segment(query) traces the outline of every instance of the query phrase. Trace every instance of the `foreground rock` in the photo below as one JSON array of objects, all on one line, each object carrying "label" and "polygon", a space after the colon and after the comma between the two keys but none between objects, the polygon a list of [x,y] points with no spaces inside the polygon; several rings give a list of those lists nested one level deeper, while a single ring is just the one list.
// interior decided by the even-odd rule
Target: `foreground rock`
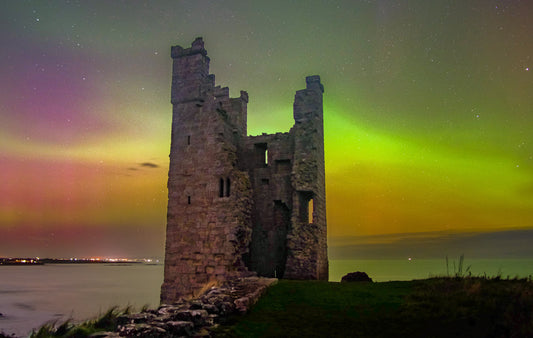
[{"label": "foreground rock", "polygon": [[181,300],[173,304],[163,304],[157,309],[134,314],[123,315],[117,318],[118,328],[116,332],[102,332],[96,333],[92,337],[177,337],[187,336],[202,337],[210,337],[212,329],[225,322],[230,315],[246,313],[265,291],[267,287],[276,283],[278,279],[270,278],[248,277],[227,282],[224,286],[212,287],[196,299],[188,300]]},{"label": "foreground rock", "polygon": [[373,282],[371,278],[364,272],[356,271],[358,272],[352,272],[342,277],[341,282]]}]

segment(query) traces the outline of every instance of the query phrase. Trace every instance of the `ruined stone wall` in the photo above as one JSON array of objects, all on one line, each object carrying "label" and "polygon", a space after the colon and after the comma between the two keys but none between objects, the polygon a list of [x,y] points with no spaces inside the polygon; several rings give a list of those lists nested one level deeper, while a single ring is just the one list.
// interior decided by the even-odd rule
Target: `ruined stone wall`
[{"label": "ruined stone wall", "polygon": [[[225,280],[230,277],[240,275],[246,268],[241,257],[248,252],[251,239],[251,192],[248,174],[237,169],[237,151],[242,129],[235,125],[232,119],[240,113],[233,110],[232,100],[224,94],[217,96],[223,90],[214,88],[214,76],[209,75],[209,61],[201,40],[197,39],[189,49],[174,47],[172,51],[173,65],[172,95],[173,115],[168,188],[169,192],[164,282],[162,286],[161,301],[167,303],[192,295],[208,282]],[[241,112],[247,101],[245,93],[240,98]]]},{"label": "ruined stone wall", "polygon": [[[248,94],[242,90],[238,98],[229,98],[229,89],[215,86],[215,76],[209,73],[209,61],[202,39],[198,37],[188,49],[177,46],[172,48],[173,67],[171,97],[173,112],[168,188],[169,193],[164,281],[160,297],[163,303],[170,303],[182,297],[192,296],[207,283],[245,275],[252,271],[262,276],[298,279],[328,279],[324,165],[322,95],[323,89],[319,76],[306,77],[306,88],[296,93],[294,105],[295,126],[287,133],[265,134],[247,137],[247,112]],[[313,214],[309,216],[308,208],[313,205]]]},{"label": "ruined stone wall", "polygon": [[287,254],[286,240],[289,229],[292,206],[292,198],[291,177],[293,157],[293,139],[289,133],[279,133],[270,135],[250,136],[245,139],[243,152],[241,158],[249,174],[252,186],[254,202],[252,212],[252,242],[250,248],[250,259],[248,263],[249,268],[262,276],[282,278],[284,276]]},{"label": "ruined stone wall", "polygon": [[263,276],[296,279],[328,279],[327,240],[327,226],[326,221],[323,117],[323,104],[322,99],[323,87],[318,76],[306,77],[306,89],[298,91],[295,96],[294,109],[295,124],[289,133],[265,134],[247,137],[244,143],[244,150],[239,157],[250,177],[253,191],[252,228],[252,239],[249,259],[246,264],[252,270]]},{"label": "ruined stone wall", "polygon": [[[318,76],[308,76],[306,80],[306,89],[296,92],[294,104],[294,114],[295,124],[291,131],[294,138],[294,162],[291,180],[293,189],[293,205],[291,221],[292,226],[287,238],[288,257],[285,277],[296,279],[315,279],[328,280],[327,241],[326,207],[325,196],[325,183],[323,117],[323,104],[322,99],[323,87]],[[311,215],[308,214],[311,206],[313,210]]]}]

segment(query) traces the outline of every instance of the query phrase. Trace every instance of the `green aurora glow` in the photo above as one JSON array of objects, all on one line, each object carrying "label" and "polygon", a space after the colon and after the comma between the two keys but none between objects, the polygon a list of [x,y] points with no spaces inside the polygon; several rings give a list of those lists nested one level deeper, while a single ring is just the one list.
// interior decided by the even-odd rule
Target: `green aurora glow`
[{"label": "green aurora glow", "polygon": [[[532,2],[526,1],[373,1],[183,1],[131,2],[105,1],[3,2],[0,6],[0,153],[3,168],[0,185],[0,255],[126,255],[162,255],[166,212],[166,185],[170,132],[170,45],[188,46],[196,36],[203,36],[217,83],[229,87],[233,97],[243,89],[249,92],[248,121],[250,134],[287,131],[292,124],[292,104],[295,91],[304,87],[306,75],[320,74],[325,87],[324,95],[328,231],[332,239],[404,233],[481,232],[533,228],[533,59]],[[141,165],[150,162],[158,167]]]}]

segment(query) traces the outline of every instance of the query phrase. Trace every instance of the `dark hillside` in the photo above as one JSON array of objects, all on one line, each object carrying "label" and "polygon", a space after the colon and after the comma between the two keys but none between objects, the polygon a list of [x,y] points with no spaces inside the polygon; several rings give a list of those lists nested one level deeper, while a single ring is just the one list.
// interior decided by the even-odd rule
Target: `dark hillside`
[{"label": "dark hillside", "polygon": [[533,284],[527,280],[510,280],[475,278],[436,278],[416,281],[377,283],[333,283],[310,281],[281,281],[270,289],[249,314],[236,320],[233,326],[218,332],[220,336],[260,337],[433,337],[533,337]]}]

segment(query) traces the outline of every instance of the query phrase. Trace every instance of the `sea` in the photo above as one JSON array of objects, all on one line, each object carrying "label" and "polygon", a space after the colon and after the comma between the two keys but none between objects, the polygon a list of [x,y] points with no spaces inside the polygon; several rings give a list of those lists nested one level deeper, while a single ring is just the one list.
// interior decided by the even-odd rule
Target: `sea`
[{"label": "sea", "polygon": [[[7,335],[14,334],[18,337],[25,337],[45,323],[54,322],[60,323],[66,320],[80,321],[93,318],[114,306],[124,307],[130,306],[137,310],[146,305],[153,307],[158,307],[160,289],[163,279],[163,265],[133,264],[48,264],[36,266],[0,266],[0,332]],[[348,272],[364,271],[376,282],[411,280],[440,276],[453,275],[461,270],[462,274],[477,276],[500,276],[504,278],[530,278],[533,274],[533,259],[485,259],[465,260],[460,268],[459,260],[449,260],[447,265],[445,259],[408,259],[398,260],[330,260],[330,281],[337,282]]]}]

